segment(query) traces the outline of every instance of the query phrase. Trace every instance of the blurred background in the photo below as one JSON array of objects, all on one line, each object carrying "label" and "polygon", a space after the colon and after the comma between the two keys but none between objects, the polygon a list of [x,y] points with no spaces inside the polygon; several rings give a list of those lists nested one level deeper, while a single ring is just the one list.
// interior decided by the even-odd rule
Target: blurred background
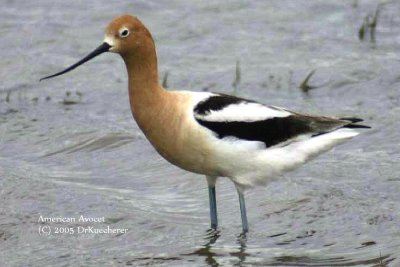
[{"label": "blurred background", "polygon": [[[100,1],[2,0],[0,16],[0,266],[312,266],[398,266],[400,262],[400,72],[400,31],[400,1],[349,0],[341,1],[312,0],[240,1],[156,1],[148,0],[126,1]],[[39,79],[74,63],[98,46],[103,40],[103,30],[112,18],[125,13],[137,15],[154,35],[159,59],[160,80],[170,89],[223,92],[298,111],[318,114],[363,117],[372,128],[349,142],[323,155],[266,187],[249,191],[246,198],[251,231],[246,238],[240,237],[241,223],[236,191],[228,179],[219,179],[217,186],[217,195],[220,231],[210,233],[207,184],[204,177],[183,171],[169,164],[156,153],[132,119],[128,101],[126,69],[122,61],[116,54],[105,54],[66,75],[39,83]],[[70,223],[53,223],[52,227],[76,227],[80,225],[129,229],[126,234],[84,234],[39,236],[39,215],[46,217],[105,217],[105,222],[94,224]]]}]

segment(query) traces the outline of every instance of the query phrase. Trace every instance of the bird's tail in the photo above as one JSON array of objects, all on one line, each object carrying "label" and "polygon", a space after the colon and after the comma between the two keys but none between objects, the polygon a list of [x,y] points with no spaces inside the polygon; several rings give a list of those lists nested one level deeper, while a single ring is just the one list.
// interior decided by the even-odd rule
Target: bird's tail
[{"label": "bird's tail", "polygon": [[339,119],[342,120],[352,122],[342,127],[345,128],[352,128],[350,129],[359,128],[372,128],[369,126],[361,124],[356,124],[363,121],[362,119],[353,117],[344,117]]}]

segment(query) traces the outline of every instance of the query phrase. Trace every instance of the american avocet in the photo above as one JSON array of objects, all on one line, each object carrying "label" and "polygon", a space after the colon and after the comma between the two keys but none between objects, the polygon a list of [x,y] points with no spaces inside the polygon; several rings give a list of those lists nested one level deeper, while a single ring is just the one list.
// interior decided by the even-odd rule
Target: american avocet
[{"label": "american avocet", "polygon": [[96,49],[77,63],[56,74],[42,78],[46,79],[66,73],[104,52],[112,52],[120,54],[126,65],[129,78],[129,98],[133,117],[155,149],[169,162],[183,169],[206,176],[209,192],[211,227],[216,230],[218,224],[215,188],[217,177],[229,177],[234,183],[238,191],[243,231],[249,231],[245,205],[244,192],[246,188],[267,183],[286,171],[292,170],[308,160],[358,134],[353,128],[370,128],[356,123],[363,120],[356,118],[340,118],[305,115],[282,108],[260,104],[254,101],[218,93],[181,91],[167,91],[159,83],[157,60],[154,41],[149,31],[137,17],[125,15],[114,19],[106,29],[104,42]]}]

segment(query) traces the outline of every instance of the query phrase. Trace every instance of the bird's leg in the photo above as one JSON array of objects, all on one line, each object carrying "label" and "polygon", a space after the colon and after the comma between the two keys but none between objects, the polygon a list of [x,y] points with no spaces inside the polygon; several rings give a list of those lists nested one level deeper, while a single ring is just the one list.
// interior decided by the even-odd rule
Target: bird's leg
[{"label": "bird's leg", "polygon": [[210,209],[211,227],[213,229],[217,229],[218,224],[217,213],[216,200],[216,196],[215,185],[213,186],[209,186],[209,195]]},{"label": "bird's leg", "polygon": [[216,181],[216,177],[211,177],[207,176],[208,187],[209,195],[210,212],[211,224],[211,228],[213,229],[217,229],[218,223],[217,215],[216,196],[215,185]]},{"label": "bird's leg", "polygon": [[243,233],[247,233],[249,229],[248,227],[248,223],[246,210],[245,203],[244,195],[242,191],[238,189],[239,200],[241,215],[242,223]]}]

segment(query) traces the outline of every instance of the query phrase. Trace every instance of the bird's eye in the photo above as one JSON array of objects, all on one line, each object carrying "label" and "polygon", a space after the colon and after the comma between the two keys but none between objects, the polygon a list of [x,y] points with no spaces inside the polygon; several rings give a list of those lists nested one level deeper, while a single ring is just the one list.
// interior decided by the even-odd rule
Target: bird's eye
[{"label": "bird's eye", "polygon": [[129,30],[125,28],[124,28],[122,29],[121,29],[119,33],[120,37],[124,38],[128,36],[129,34]]}]

